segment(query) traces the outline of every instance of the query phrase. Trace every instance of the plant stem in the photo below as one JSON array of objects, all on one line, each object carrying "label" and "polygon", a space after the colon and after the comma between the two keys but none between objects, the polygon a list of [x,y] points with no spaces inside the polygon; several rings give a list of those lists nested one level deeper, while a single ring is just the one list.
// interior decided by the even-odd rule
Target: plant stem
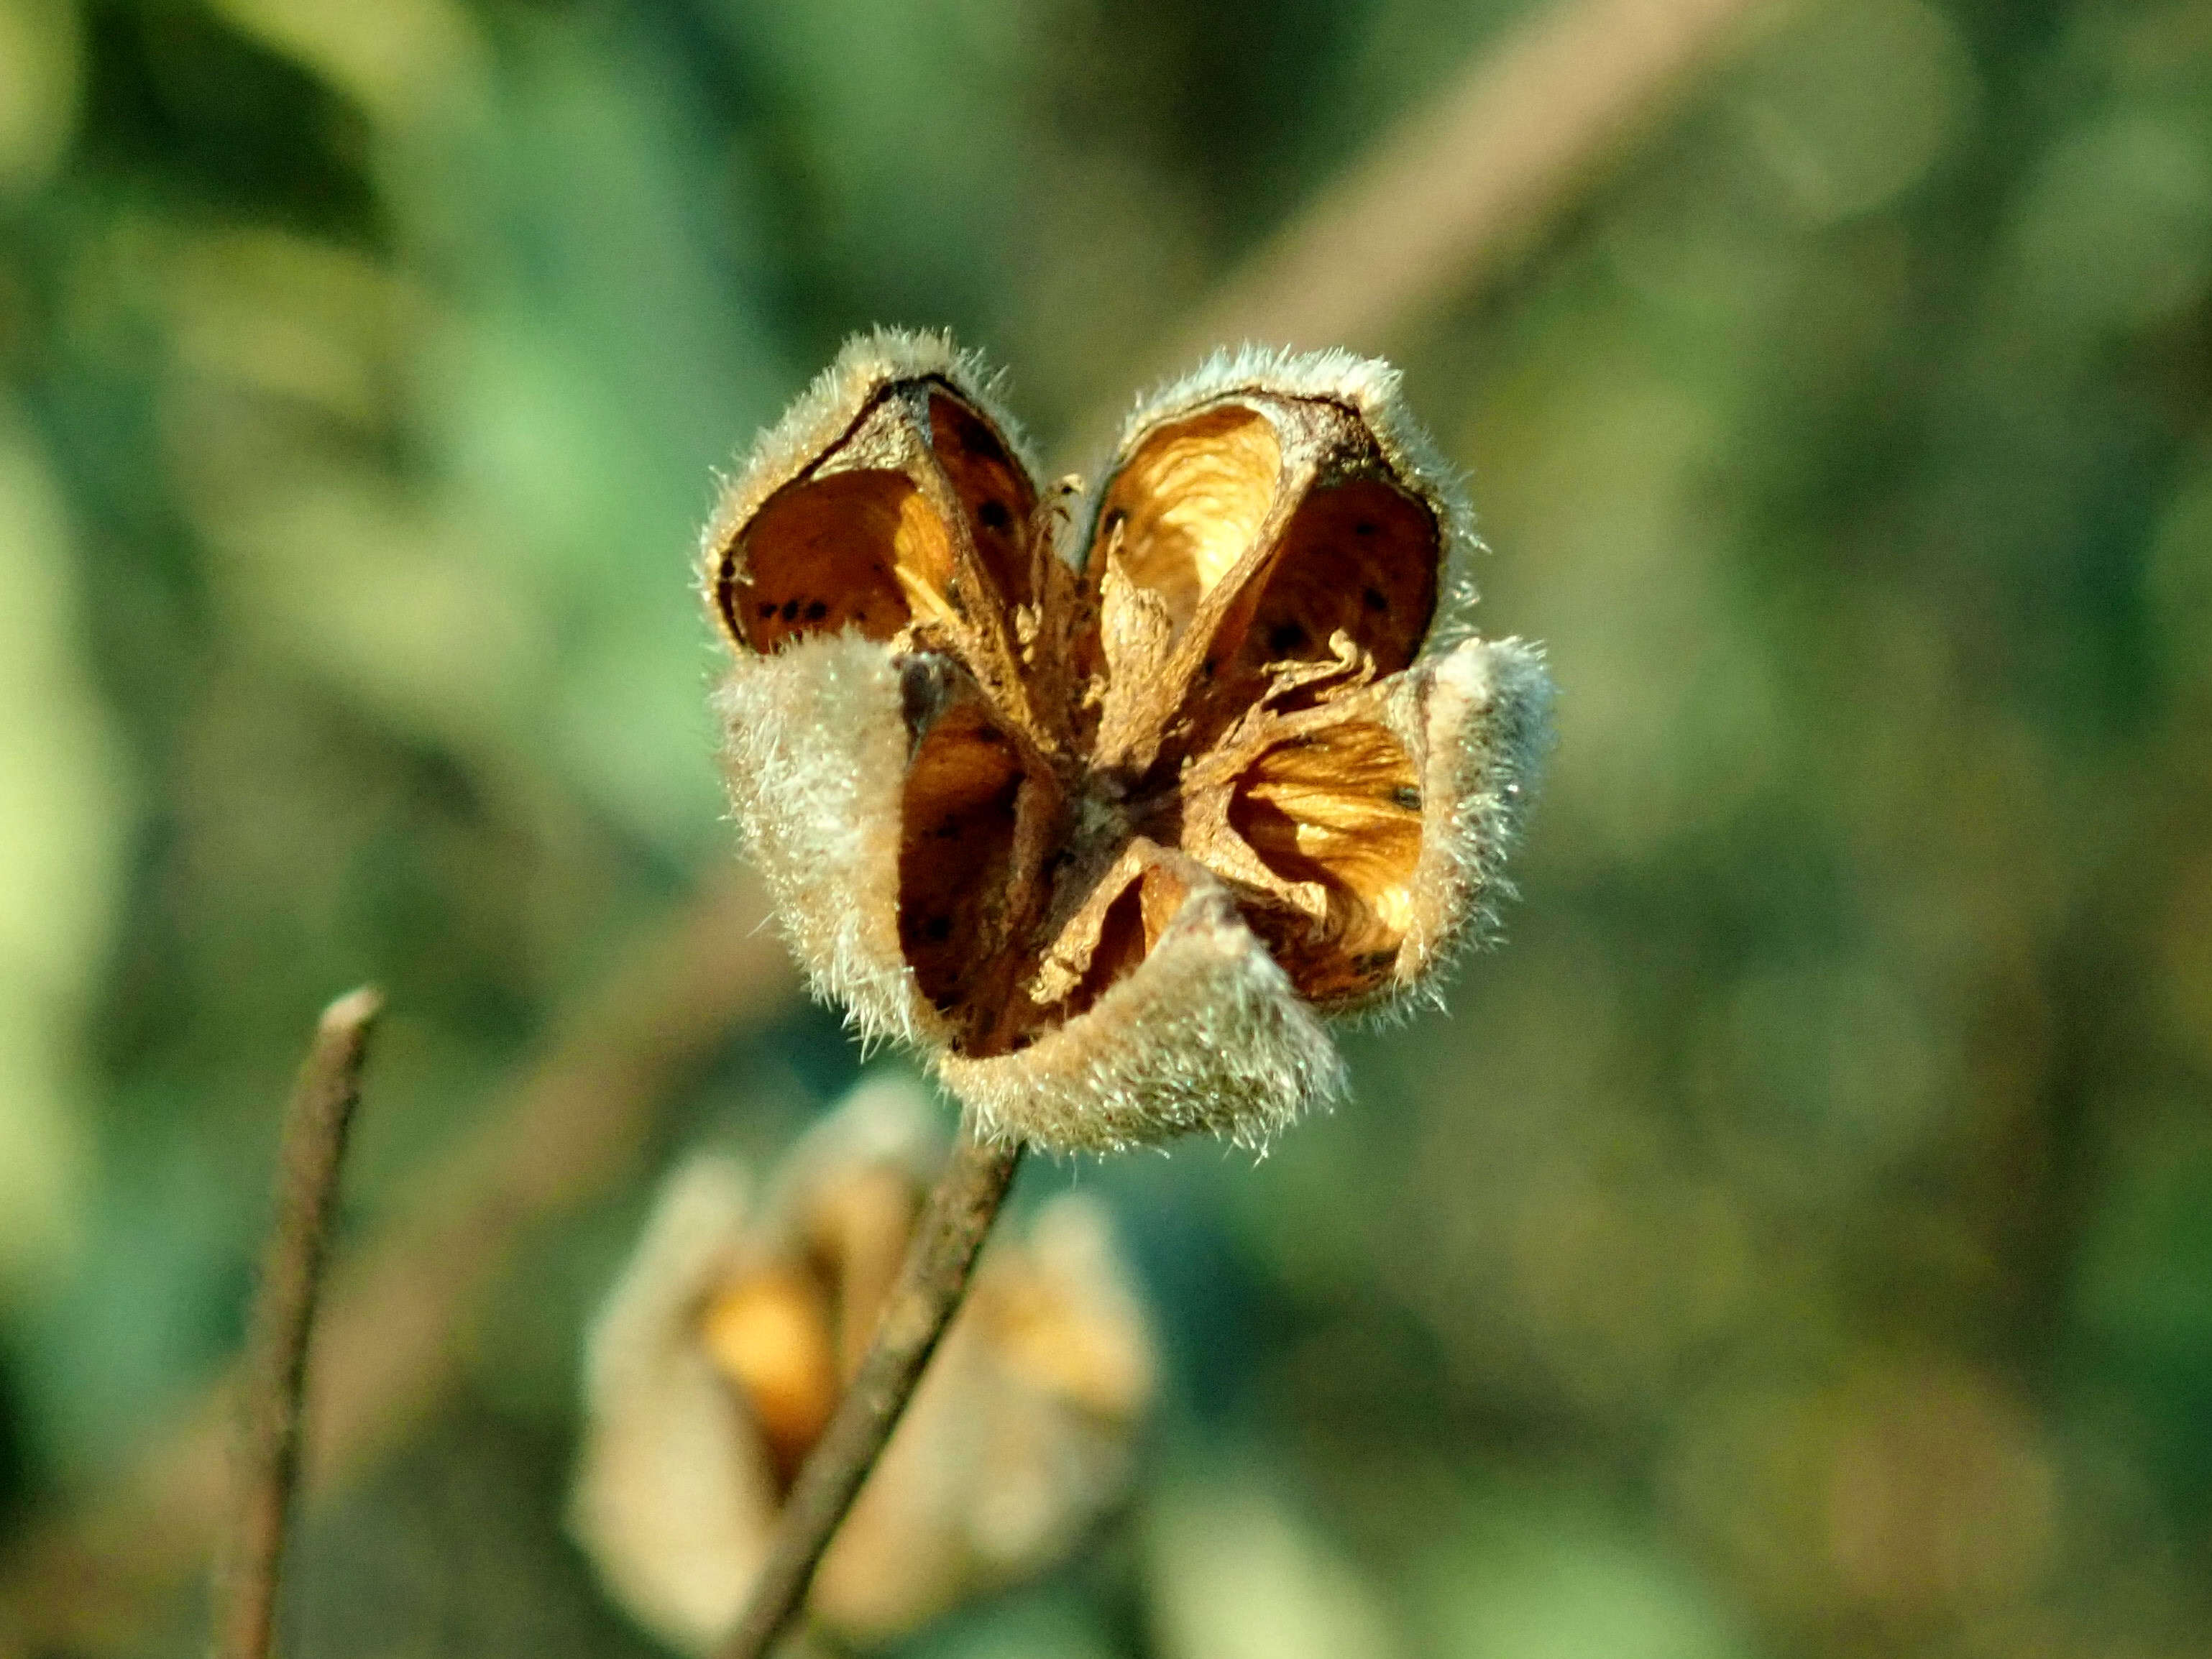
[{"label": "plant stem", "polygon": [[762,1659],[800,1609],[815,1570],[905,1409],[940,1338],[965,1296],[974,1263],[1016,1172],[1021,1149],[980,1140],[971,1113],[963,1117],[950,1162],[932,1193],[877,1327],[873,1340],[822,1437],[805,1462],[790,1493],[744,1613],[720,1653],[720,1659]]},{"label": "plant stem", "polygon": [[336,1204],[339,1174],[360,1086],[368,1033],[383,1005],[378,992],[365,987],[334,1001],[323,1013],[286,1113],[277,1177],[276,1212],[252,1316],[246,1388],[235,1468],[235,1505],[218,1589],[216,1653],[224,1659],[266,1659],[270,1651],[286,1531],[301,1460],[303,1390],[309,1340]]},{"label": "plant stem", "polygon": [[[435,1410],[457,1386],[464,1346],[454,1335],[485,1304],[526,1236],[640,1167],[656,1114],[732,1036],[775,1014],[796,981],[757,883],[734,875],[708,883],[670,924],[641,935],[597,987],[558,1012],[538,1053],[483,1104],[475,1128],[411,1179],[404,1200],[329,1275],[315,1320],[316,1427],[307,1478],[335,1491],[362,1477]],[[88,1652],[129,1650],[229,1528],[236,1415],[246,1370],[242,1358],[145,1441],[116,1478],[71,1508],[0,1540],[0,1650]]]}]

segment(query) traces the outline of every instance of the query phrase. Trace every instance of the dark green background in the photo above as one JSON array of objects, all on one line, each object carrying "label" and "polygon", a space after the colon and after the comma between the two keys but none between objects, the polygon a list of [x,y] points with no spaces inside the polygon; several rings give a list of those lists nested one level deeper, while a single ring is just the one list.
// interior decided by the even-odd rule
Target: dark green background
[{"label": "dark green background", "polygon": [[[1109,1195],[1153,1297],[1172,1376],[1132,1514],[1077,1568],[929,1634],[914,1653],[1182,1659],[1747,1659],[1756,1655],[2186,1656],[2212,1644],[2212,10],[2201,4],[1835,0],[1785,14],[1665,117],[1506,276],[1395,334],[1415,406],[1471,480],[1487,539],[1483,628],[1547,641],[1561,692],[1559,745],[1501,950],[1462,975],[1447,1014],[1352,1038],[1356,1098],[1254,1160],[1206,1146],[1028,1176]],[[233,1348],[263,1212],[275,1109],[317,1006],[370,977],[393,1001],[349,1194],[349,1237],[366,1236],[622,948],[727,858],[702,701],[713,657],[686,580],[710,474],[861,325],[947,325],[1012,370],[1012,399],[1051,448],[1255,243],[1521,18],[1518,6],[1387,0],[1244,4],[495,0],[0,0],[0,1526],[101,1480]],[[539,1237],[469,1343],[467,1397],[309,1529],[301,1654],[638,1652],[558,1533],[579,1327],[641,1215],[648,1171]],[[858,1073],[834,1015],[793,1006],[673,1107],[659,1156],[706,1138],[769,1154]]]}]

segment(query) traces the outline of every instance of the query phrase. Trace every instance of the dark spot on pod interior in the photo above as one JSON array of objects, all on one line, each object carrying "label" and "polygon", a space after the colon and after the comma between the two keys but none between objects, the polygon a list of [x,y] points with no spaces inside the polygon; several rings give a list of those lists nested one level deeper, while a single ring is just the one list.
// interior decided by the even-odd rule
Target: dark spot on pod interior
[{"label": "dark spot on pod interior", "polygon": [[783,621],[789,622],[796,619],[799,608],[799,599],[793,599],[785,602],[781,608],[781,617]]},{"label": "dark spot on pod interior", "polygon": [[989,499],[983,501],[979,509],[979,516],[985,527],[996,532],[1004,532],[1011,525],[1011,514],[1004,503],[995,499]]},{"label": "dark spot on pod interior", "polygon": [[829,605],[824,601],[817,599],[809,604],[805,611],[805,619],[811,622],[819,622],[828,615]]},{"label": "dark spot on pod interior", "polygon": [[941,943],[949,938],[953,927],[951,916],[940,915],[931,918],[920,929],[923,939],[933,943]]},{"label": "dark spot on pod interior", "polygon": [[1279,657],[1300,649],[1307,644],[1309,637],[1306,629],[1297,621],[1285,621],[1272,625],[1267,633],[1267,646],[1271,653]]},{"label": "dark spot on pod interior", "polygon": [[943,703],[946,685],[945,659],[930,653],[921,653],[899,659],[902,712],[909,732],[916,732],[933,719]]},{"label": "dark spot on pod interior", "polygon": [[1363,592],[1363,603],[1369,611],[1379,613],[1389,610],[1389,600],[1382,592],[1370,586]]}]

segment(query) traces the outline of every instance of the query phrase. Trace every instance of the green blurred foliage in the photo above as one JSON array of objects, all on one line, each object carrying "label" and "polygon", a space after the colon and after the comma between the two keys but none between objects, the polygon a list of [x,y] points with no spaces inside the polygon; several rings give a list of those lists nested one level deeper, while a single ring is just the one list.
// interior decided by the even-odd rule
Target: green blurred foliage
[{"label": "green blurred foliage", "polygon": [[[1401,349],[1417,406],[1472,477],[1489,541],[1484,629],[1545,639],[1563,692],[1560,743],[1504,949],[1465,974],[1446,1015],[1353,1038],[1357,1100],[1252,1164],[1204,1148],[1029,1177],[1104,1188],[1141,1258],[1176,1382],[1135,1512],[1079,1567],[915,1639],[915,1655],[1727,1659],[1757,1654],[2157,1656],[2204,1652],[2212,1498],[2212,12],[2187,0],[1827,0],[1781,17],[1492,294],[1423,322]],[[566,1001],[724,859],[688,549],[720,465],[856,326],[946,324],[1005,363],[1048,447],[1231,262],[1519,14],[1421,0],[1181,8],[1151,0],[838,0],[792,8],[713,0],[0,0],[0,1516],[96,1484],[235,1342],[281,1092],[319,1003],[368,977],[393,998],[349,1202],[356,1231],[392,1209]],[[578,1331],[643,1204],[633,1185],[540,1241],[471,1346],[471,1396],[416,1449],[310,1528],[300,1595],[317,1653],[631,1651],[557,1528]],[[726,1060],[664,1131],[773,1151],[856,1071],[833,1018],[797,1008]]]}]

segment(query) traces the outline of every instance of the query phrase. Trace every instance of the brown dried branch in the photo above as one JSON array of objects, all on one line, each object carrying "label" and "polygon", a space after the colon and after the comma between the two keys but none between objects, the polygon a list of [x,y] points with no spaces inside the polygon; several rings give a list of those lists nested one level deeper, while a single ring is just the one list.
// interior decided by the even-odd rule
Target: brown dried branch
[{"label": "brown dried branch", "polygon": [[1018,1168],[1020,1148],[980,1139],[973,1112],[965,1115],[951,1158],[919,1223],[866,1357],[821,1439],[799,1471],[747,1607],[735,1632],[721,1650],[721,1659],[760,1659],[799,1612],[818,1563],[902,1415],[933,1352],[966,1292],[974,1264]]},{"label": "brown dried branch", "polygon": [[[1743,36],[1743,21],[1773,0],[1565,0],[1539,11],[1388,133],[1233,272],[1182,322],[1164,334],[1146,379],[1157,378],[1224,344],[1247,339],[1306,349],[1337,346],[1381,352],[1407,325],[1495,276],[1587,191],[1601,169],[1682,97],[1697,76]],[[1123,407],[1118,403],[1080,428],[1090,452],[1101,447]]]},{"label": "brown dried branch", "polygon": [[323,1014],[285,1115],[273,1222],[252,1314],[246,1362],[247,1388],[237,1451],[235,1506],[218,1582],[215,1651],[224,1659],[265,1659],[270,1650],[285,1539],[300,1460],[303,1397],[310,1337],[336,1209],[341,1167],[359,1094],[368,1033],[383,1005],[380,993],[365,987],[333,1001]]}]

